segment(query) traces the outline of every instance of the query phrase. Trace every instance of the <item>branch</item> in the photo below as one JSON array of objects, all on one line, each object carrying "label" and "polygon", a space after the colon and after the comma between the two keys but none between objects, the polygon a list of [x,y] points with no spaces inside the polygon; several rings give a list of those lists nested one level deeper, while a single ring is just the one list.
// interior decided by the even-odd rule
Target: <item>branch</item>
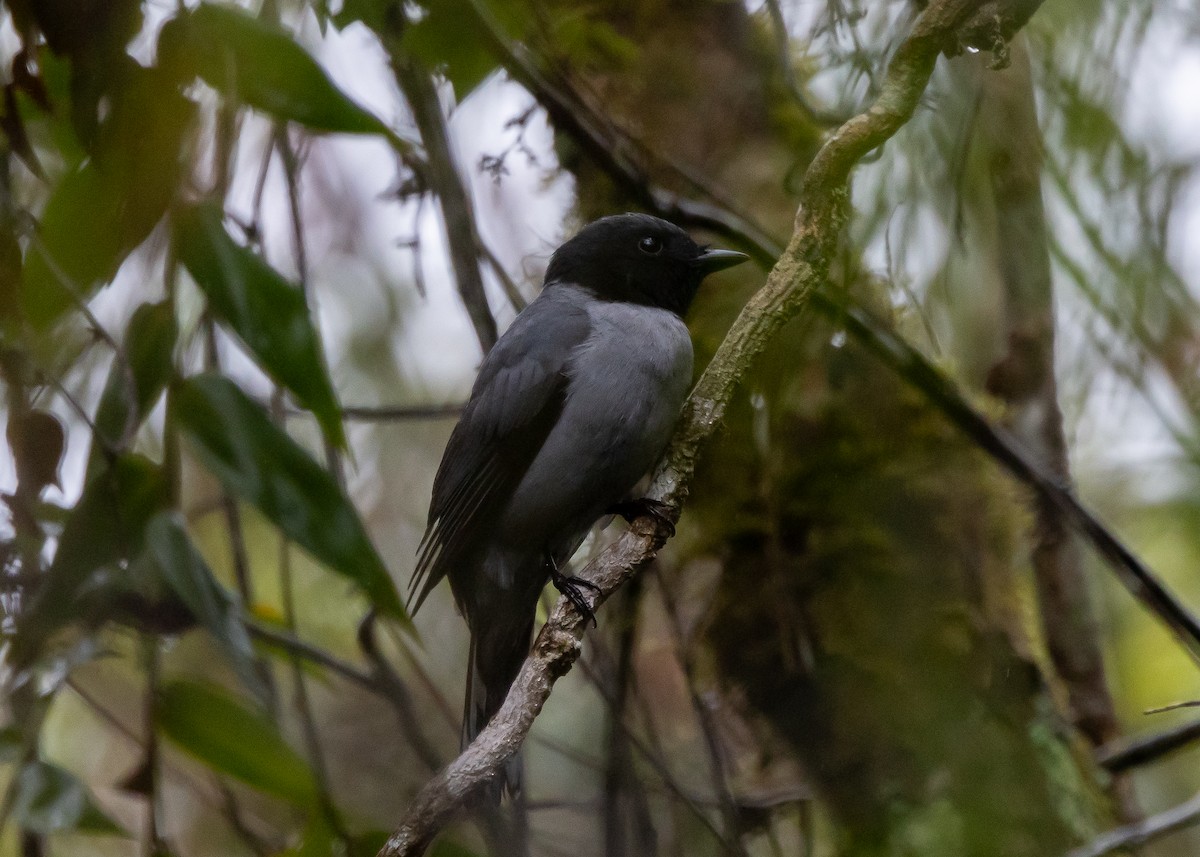
[{"label": "branch", "polygon": [[1184,803],[1139,822],[1121,827],[1102,835],[1086,846],[1072,850],[1065,857],[1098,857],[1119,851],[1125,852],[1131,849],[1136,849],[1154,840],[1200,822],[1200,793]]},{"label": "branch", "polygon": [[[1169,627],[1192,657],[1200,660],[1200,623],[1135,555],[1088,510],[1054,474],[1044,471],[1014,438],[991,424],[928,358],[860,305],[843,305],[819,291],[810,295],[811,308],[840,326],[905,381],[921,391],[934,407],[1015,477],[1052,502],[1116,572],[1122,584]],[[541,102],[557,128],[571,135],[618,186],[659,216],[728,238],[766,268],[785,252],[781,245],[746,217],[721,204],[688,199],[653,183],[647,171],[629,155],[627,148],[582,101],[548,83],[520,48],[508,45],[501,28],[479,0],[470,0],[473,11],[509,73]],[[969,0],[936,4],[919,19],[909,40],[899,50],[891,68],[910,67],[918,60],[910,43],[919,37],[926,48],[940,40],[946,54],[957,54],[963,47],[996,48],[997,59],[1007,61],[1006,40],[1022,26],[1039,4],[1033,0],[1015,0],[998,12],[998,0],[990,0],[972,14]],[[873,136],[895,120],[887,117],[899,90],[885,86],[874,106],[842,127],[818,154],[806,177],[806,195],[815,169],[826,176],[848,169],[844,162],[850,147],[860,158],[881,142]],[[677,176],[714,200],[715,194],[672,166]],[[966,21],[956,35],[953,21]],[[834,144],[834,154],[825,151]]]},{"label": "branch", "polygon": [[[792,238],[762,287],[741,312],[686,404],[669,449],[654,476],[649,497],[667,503],[675,518],[688,490],[701,446],[715,433],[740,380],[776,332],[805,307],[814,289],[826,282],[830,262],[848,216],[849,172],[861,157],[891,137],[914,113],[940,52],[963,44],[957,28],[966,22],[978,4],[969,0],[940,0],[925,10],[888,68],[878,99],[868,110],[843,125],[821,148],[806,174]],[[517,752],[549,696],[554,682],[569,670],[579,655],[586,623],[566,599],[559,598],[501,708],[467,750],[429,782],[417,796],[398,830],[380,851],[380,857],[410,857],[421,854],[444,824]],[[600,587],[591,604],[593,611],[652,557],[667,540],[669,526],[645,516],[634,521],[627,532],[584,569],[581,576]],[[996,7],[996,37],[1026,20],[1032,0],[1020,0]]]},{"label": "branch", "polygon": [[1097,762],[1115,775],[1136,767],[1156,761],[1200,739],[1200,721],[1191,721],[1162,732],[1139,738],[1112,742],[1099,748],[1096,753]]},{"label": "branch", "polygon": [[451,259],[460,294],[473,325],[483,353],[487,354],[498,338],[496,323],[489,308],[479,263],[481,245],[466,187],[458,170],[436,87],[429,71],[408,54],[402,44],[404,13],[398,7],[386,14],[376,28],[377,34],[388,55],[398,84],[411,108],[427,154],[424,172],[430,187],[439,198]]}]

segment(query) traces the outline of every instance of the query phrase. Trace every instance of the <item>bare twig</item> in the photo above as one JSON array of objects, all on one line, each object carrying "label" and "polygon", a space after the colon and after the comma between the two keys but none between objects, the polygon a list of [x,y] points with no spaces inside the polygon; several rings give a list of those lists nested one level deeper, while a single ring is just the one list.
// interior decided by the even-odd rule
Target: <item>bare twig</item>
[{"label": "bare twig", "polygon": [[1200,793],[1185,803],[1136,823],[1121,827],[1100,836],[1087,845],[1070,851],[1065,857],[1099,857],[1119,851],[1123,852],[1140,847],[1152,841],[1200,822]]},{"label": "bare twig", "polygon": [[786,21],[778,0],[766,0],[766,9],[771,20],[779,66],[785,85],[793,100],[811,122],[824,127],[835,127],[845,121],[848,117],[812,104],[797,78],[792,53],[792,44]]},{"label": "bare twig", "polygon": [[400,4],[396,5],[376,31],[387,53],[397,81],[411,108],[426,151],[425,174],[430,187],[439,197],[452,263],[460,293],[484,353],[488,352],[498,337],[496,323],[489,308],[479,263],[480,243],[471,203],[456,163],[438,93],[430,72],[405,50],[402,41],[404,22]]},{"label": "bare twig", "polygon": [[708,751],[713,788],[721,810],[725,827],[725,836],[734,847],[733,853],[747,857],[748,853],[741,841],[738,823],[738,809],[729,786],[724,750],[712,712],[702,697],[697,685],[694,653],[686,638],[678,607],[670,584],[664,580],[659,566],[655,578],[675,644],[677,658],[682,669],[689,698]]},{"label": "bare twig", "polygon": [[1195,742],[1200,739],[1200,721],[1193,721],[1162,732],[1139,738],[1129,739],[1113,742],[1098,749],[1096,756],[1098,762],[1112,773],[1120,773],[1158,760]]},{"label": "bare twig", "polygon": [[[649,495],[677,512],[688,491],[700,448],[716,431],[738,383],[774,334],[805,307],[814,289],[823,284],[848,215],[849,173],[860,158],[890,138],[912,115],[927,84],[937,58],[943,50],[957,51],[964,41],[988,33],[987,48],[1012,34],[1038,5],[1032,0],[986,3],[986,29],[979,31],[979,4],[966,0],[942,0],[927,7],[887,68],[878,99],[866,112],[853,118],[832,135],[812,161],[801,187],[801,203],[791,240],[760,291],[750,298],[689,398],[671,444],[654,477]],[[555,680],[568,671],[578,657],[586,622],[566,599],[558,600],[502,706],[472,745],[421,789],[400,826],[381,851],[381,857],[407,857],[422,853],[442,826],[516,753],[549,695]],[[583,570],[582,576],[600,588],[589,604],[594,610],[651,558],[668,538],[668,525],[651,517],[635,519],[626,533]]]}]

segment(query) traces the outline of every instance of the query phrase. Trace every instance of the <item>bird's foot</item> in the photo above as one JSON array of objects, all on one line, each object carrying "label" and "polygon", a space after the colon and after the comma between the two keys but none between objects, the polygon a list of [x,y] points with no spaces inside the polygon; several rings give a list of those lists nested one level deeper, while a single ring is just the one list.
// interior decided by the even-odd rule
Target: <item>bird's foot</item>
[{"label": "bird's foot", "polygon": [[558,569],[557,564],[550,561],[551,581],[561,594],[567,598],[586,621],[590,621],[595,628],[598,624],[594,612],[584,596],[583,589],[589,589],[597,593],[601,592],[600,587],[589,581],[578,577],[565,575]]},{"label": "bird's foot", "polygon": [[637,517],[648,516],[654,518],[667,532],[669,538],[675,536],[676,528],[671,516],[672,508],[668,503],[644,497],[638,499],[628,500],[618,503],[608,509],[609,514],[619,515],[631,524]]}]

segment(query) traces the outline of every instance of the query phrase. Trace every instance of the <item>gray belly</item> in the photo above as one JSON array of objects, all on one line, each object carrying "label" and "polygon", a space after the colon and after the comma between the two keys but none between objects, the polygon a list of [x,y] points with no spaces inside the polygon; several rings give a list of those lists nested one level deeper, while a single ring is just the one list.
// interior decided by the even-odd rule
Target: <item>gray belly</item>
[{"label": "gray belly", "polygon": [[673,313],[622,304],[602,304],[596,309],[595,334],[575,352],[569,371],[570,380],[562,414],[510,501],[497,534],[509,546],[563,557],[571,553],[595,521],[613,504],[624,499],[660,456],[671,435],[692,379],[692,347],[685,325]]}]

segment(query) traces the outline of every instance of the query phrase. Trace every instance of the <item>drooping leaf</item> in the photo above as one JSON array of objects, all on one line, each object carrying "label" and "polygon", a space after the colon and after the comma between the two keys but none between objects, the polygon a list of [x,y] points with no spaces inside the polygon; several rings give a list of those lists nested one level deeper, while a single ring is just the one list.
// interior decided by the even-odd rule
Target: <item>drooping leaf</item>
[{"label": "drooping leaf", "polygon": [[315,131],[379,134],[389,134],[385,124],[342,92],[331,80],[318,63],[281,28],[258,19],[233,6],[203,3],[192,11],[181,14],[164,25],[159,42],[160,61],[182,79],[199,77],[226,97],[283,120],[295,121]]},{"label": "drooping leaf", "polygon": [[157,724],[162,733],[182,749],[216,770],[233,777],[266,793],[298,805],[311,805],[317,793],[314,777],[308,765],[283,739],[270,721],[264,715],[247,708],[216,686],[178,680],[163,687],[156,705]]},{"label": "drooping leaf", "polygon": [[247,688],[261,696],[265,690],[256,668],[252,644],[242,619],[240,605],[218,582],[202,556],[192,543],[178,514],[164,512],[155,516],[146,527],[146,551],[164,582],[221,646]]},{"label": "drooping leaf", "polygon": [[[338,836],[331,826],[325,813],[313,813],[301,834],[300,841],[293,847],[283,852],[279,857],[324,857],[337,852]],[[353,854],[378,854],[378,849],[371,851],[355,848],[348,853]]]},{"label": "drooping leaf", "polygon": [[169,302],[144,304],[137,309],[129,323],[123,345],[124,359],[115,358],[95,416],[95,436],[88,466],[88,474],[93,476],[104,463],[102,441],[112,447],[119,444],[126,429],[135,429],[146,417],[165,388],[173,371],[173,353],[178,331],[173,309]]},{"label": "drooping leaf", "polygon": [[0,764],[5,764],[13,762],[20,756],[24,743],[24,738],[20,730],[14,724],[0,729]]},{"label": "drooping leaf", "polygon": [[148,236],[170,202],[181,175],[183,139],[196,107],[177,92],[173,84],[153,69],[143,69],[135,63],[124,72],[124,84],[111,94],[111,108],[98,133],[99,138],[92,157],[63,177],[52,192],[40,219],[37,240],[29,247],[21,282],[22,309],[36,329],[45,329],[72,305],[74,298],[87,299],[100,285],[111,279],[130,252]]},{"label": "drooping leaf", "polygon": [[62,425],[51,413],[35,409],[10,417],[6,432],[7,440],[14,460],[19,489],[35,499],[46,485],[58,484],[58,471],[65,448],[65,437]]},{"label": "drooping leaf", "polygon": [[17,775],[12,812],[12,817],[17,826],[43,835],[71,831],[99,834],[125,835],[123,830],[98,808],[92,800],[85,785],[71,773],[55,765],[35,760],[22,766]]},{"label": "drooping leaf", "polygon": [[302,405],[314,413],[328,438],[337,446],[345,445],[338,404],[321,353],[320,344],[302,293],[254,252],[234,242],[222,224],[221,210],[214,205],[201,205],[181,212],[175,224],[176,247],[179,257],[205,295],[214,314],[234,331],[267,372],[276,380],[288,388]]},{"label": "drooping leaf", "polygon": [[319,560],[358,585],[382,614],[408,621],[393,582],[373,546],[354,507],[337,486],[332,477],[232,382],[217,375],[202,375],[188,379],[171,392],[169,420],[188,442],[197,459],[234,495],[256,507],[285,534]]},{"label": "drooping leaf", "polygon": [[402,47],[428,68],[443,73],[454,89],[456,98],[461,104],[490,73],[497,69],[499,63],[472,9],[469,0],[434,0],[426,3],[426,14],[404,30]]},{"label": "drooping leaf", "polygon": [[77,598],[97,570],[112,563],[137,556],[141,551],[146,526],[151,517],[169,503],[168,483],[161,469],[142,455],[124,454],[89,480],[79,501],[65,524],[54,559],[35,595],[19,619],[18,632],[13,641],[13,655],[15,663],[26,664],[47,637],[77,617]]}]

